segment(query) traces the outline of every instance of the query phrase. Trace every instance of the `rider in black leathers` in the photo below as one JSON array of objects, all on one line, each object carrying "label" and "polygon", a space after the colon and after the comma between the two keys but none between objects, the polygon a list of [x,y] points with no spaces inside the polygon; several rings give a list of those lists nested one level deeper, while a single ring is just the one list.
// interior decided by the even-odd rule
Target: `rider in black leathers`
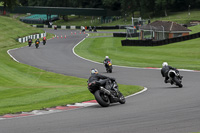
[{"label": "rider in black leathers", "polygon": [[[177,69],[170,66],[169,66],[167,62],[163,62],[162,66],[163,66],[161,70],[161,73],[164,78],[165,76],[165,78],[164,82],[167,83],[169,82],[168,72],[171,70],[175,70],[178,74],[179,72]],[[179,77],[182,78],[182,76]]]},{"label": "rider in black leathers", "polygon": [[29,47],[30,47],[32,43],[32,39],[30,38],[29,37],[28,42]]},{"label": "rider in black leathers", "polygon": [[114,81],[115,81],[115,79],[110,77],[105,76],[100,74],[98,74],[98,70],[96,69],[91,69],[91,75],[88,80],[89,84],[90,83],[94,81],[98,81],[103,87],[104,85],[106,89],[110,89],[109,84],[108,80],[109,82],[109,80]]}]

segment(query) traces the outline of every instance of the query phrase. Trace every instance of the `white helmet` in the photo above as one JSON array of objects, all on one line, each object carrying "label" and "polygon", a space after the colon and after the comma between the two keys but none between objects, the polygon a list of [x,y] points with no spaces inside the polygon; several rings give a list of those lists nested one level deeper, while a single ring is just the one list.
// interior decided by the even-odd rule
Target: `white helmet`
[{"label": "white helmet", "polygon": [[167,62],[163,62],[162,66],[165,67],[163,66],[168,66],[168,63]]},{"label": "white helmet", "polygon": [[91,74],[98,74],[98,70],[93,68],[92,70],[91,68]]},{"label": "white helmet", "polygon": [[110,58],[108,57],[110,56],[105,56],[106,59]]}]

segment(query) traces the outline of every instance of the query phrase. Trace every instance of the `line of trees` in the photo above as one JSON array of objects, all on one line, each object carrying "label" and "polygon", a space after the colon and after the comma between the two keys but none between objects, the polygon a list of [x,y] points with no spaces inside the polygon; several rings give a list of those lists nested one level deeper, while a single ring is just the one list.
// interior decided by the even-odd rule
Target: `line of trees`
[{"label": "line of trees", "polygon": [[134,18],[134,12],[139,11],[141,16],[147,16],[145,17],[152,15],[163,15],[167,16],[168,11],[177,11],[188,10],[196,8],[200,8],[200,0],[0,0],[1,3],[2,1],[5,8],[7,7],[11,8],[15,6],[39,6],[60,7],[68,7],[89,8],[102,8],[114,10],[120,10],[122,14],[131,14]]}]

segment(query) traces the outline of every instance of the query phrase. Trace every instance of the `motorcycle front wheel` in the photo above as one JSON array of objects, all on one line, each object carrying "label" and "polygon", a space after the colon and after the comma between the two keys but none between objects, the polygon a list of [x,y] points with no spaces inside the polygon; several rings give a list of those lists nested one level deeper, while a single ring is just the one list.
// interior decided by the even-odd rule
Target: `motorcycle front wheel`
[{"label": "motorcycle front wheel", "polygon": [[34,45],[36,46],[37,49],[39,46],[39,44]]},{"label": "motorcycle front wheel", "polygon": [[96,101],[103,107],[108,107],[110,104],[110,100],[108,96],[109,95],[103,94],[105,93],[99,90],[97,90],[94,94]]},{"label": "motorcycle front wheel", "polygon": [[120,97],[119,98],[119,103],[124,104],[125,104],[126,100],[122,93],[120,91],[119,93]]}]

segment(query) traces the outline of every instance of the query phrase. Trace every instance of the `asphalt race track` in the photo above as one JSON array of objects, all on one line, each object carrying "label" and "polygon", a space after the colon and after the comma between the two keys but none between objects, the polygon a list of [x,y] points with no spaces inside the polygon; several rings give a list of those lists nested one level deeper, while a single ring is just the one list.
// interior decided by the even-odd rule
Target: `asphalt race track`
[{"label": "asphalt race track", "polygon": [[200,72],[193,72],[181,71],[180,74],[184,76],[183,81],[184,88],[178,88],[164,83],[159,70],[151,69],[130,68],[118,67],[114,67],[113,73],[109,74],[106,73],[103,65],[90,62],[82,59],[73,54],[72,50],[75,45],[87,36],[86,34],[79,34],[79,30],[75,36],[75,34],[71,35],[71,30],[58,30],[46,29],[46,31],[59,35],[67,35],[67,39],[61,38],[48,40],[46,46],[40,45],[39,50],[34,47],[25,47],[10,51],[11,55],[15,57],[20,62],[49,71],[84,78],[88,78],[90,73],[90,68],[97,68],[101,74],[107,75],[111,77],[115,77],[118,83],[144,86],[148,88],[148,90],[142,94],[127,98],[127,101],[125,105],[115,104],[107,108],[103,108],[98,105],[96,105],[84,108],[43,115],[10,119],[0,120],[0,133],[183,133],[200,132],[200,89],[199,85],[200,77]]}]

